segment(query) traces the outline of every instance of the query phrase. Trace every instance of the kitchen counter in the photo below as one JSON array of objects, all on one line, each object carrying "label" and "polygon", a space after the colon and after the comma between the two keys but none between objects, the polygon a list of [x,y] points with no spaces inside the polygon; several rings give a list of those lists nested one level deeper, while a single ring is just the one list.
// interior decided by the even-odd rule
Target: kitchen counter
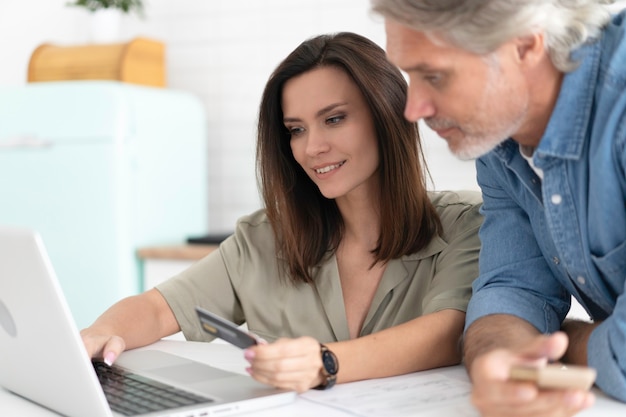
[{"label": "kitchen counter", "polygon": [[137,256],[141,259],[160,259],[183,260],[198,260],[202,258],[218,248],[218,245],[207,245],[195,244],[193,245],[165,246],[140,248],[137,252]]},{"label": "kitchen counter", "polygon": [[147,290],[152,288],[161,282],[171,277],[176,275],[186,269],[194,263],[217,249],[220,246],[211,244],[187,244],[185,245],[160,246],[139,248],[137,255],[141,262],[142,266],[142,284],[143,290]]}]

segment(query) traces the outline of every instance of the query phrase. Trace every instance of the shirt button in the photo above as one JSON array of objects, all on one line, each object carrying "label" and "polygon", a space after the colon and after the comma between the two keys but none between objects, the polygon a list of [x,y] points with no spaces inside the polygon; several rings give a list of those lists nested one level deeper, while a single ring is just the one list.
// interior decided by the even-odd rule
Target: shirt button
[{"label": "shirt button", "polygon": [[555,257],[552,258],[552,260],[555,265],[559,265],[560,263],[560,262],[559,258],[555,256]]},{"label": "shirt button", "polygon": [[583,276],[578,276],[576,279],[579,284],[581,285],[585,285],[586,280],[585,279]]},{"label": "shirt button", "polygon": [[556,205],[559,205],[562,201],[562,196],[559,194],[553,194],[551,197],[551,202]]}]

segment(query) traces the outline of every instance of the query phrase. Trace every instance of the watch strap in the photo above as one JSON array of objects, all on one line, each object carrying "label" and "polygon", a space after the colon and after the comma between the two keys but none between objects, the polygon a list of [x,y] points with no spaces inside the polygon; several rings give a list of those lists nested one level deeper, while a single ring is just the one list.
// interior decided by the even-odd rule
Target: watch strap
[{"label": "watch strap", "polygon": [[321,372],[324,379],[322,383],[313,388],[319,390],[324,390],[332,388],[336,382],[336,377],[339,367],[338,361],[336,355],[326,346],[320,343],[320,351],[322,362],[322,367]]}]

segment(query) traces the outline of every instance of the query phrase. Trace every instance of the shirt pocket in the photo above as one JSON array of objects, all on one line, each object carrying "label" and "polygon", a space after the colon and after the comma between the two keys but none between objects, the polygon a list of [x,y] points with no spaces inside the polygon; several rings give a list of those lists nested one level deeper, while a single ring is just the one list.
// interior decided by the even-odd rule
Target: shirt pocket
[{"label": "shirt pocket", "polygon": [[591,257],[595,265],[604,277],[614,280],[615,279],[623,279],[626,275],[626,242],[623,242],[604,255],[600,256],[592,254]]}]

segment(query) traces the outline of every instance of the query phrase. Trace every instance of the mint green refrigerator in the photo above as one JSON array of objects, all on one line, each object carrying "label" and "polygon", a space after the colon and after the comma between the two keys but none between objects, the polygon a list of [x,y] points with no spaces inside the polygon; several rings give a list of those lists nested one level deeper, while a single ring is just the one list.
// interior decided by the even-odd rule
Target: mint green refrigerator
[{"label": "mint green refrigerator", "polygon": [[[0,223],[33,228],[41,234],[77,325],[82,328],[90,324],[100,313],[117,300],[139,292],[141,288],[141,265],[136,255],[137,249],[145,246],[182,244],[188,236],[207,233],[207,164],[205,111],[199,100],[188,93],[107,81],[41,82],[0,89]],[[20,277],[0,277],[4,280]]]}]

